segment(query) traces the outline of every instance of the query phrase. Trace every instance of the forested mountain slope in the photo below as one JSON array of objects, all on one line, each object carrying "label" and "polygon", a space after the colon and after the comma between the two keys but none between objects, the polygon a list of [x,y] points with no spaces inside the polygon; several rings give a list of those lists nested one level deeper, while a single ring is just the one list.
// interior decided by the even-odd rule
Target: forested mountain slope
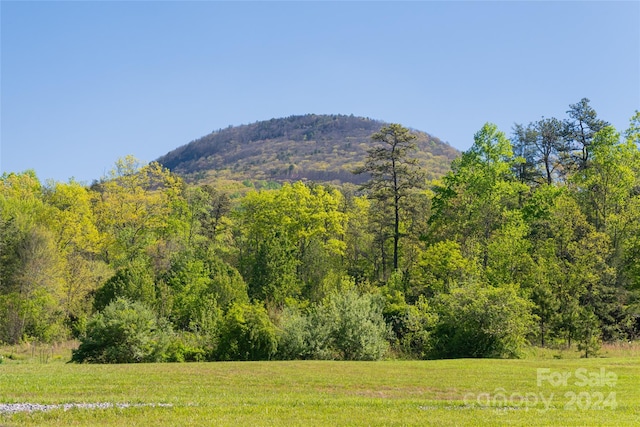
[{"label": "forested mountain slope", "polygon": [[[264,121],[219,130],[178,148],[159,158],[157,162],[192,181],[210,181],[218,179],[284,181],[309,180],[318,182],[359,183],[366,181],[366,175],[354,175],[352,171],[363,164],[367,150],[371,145],[371,135],[381,129],[386,123],[366,118],[342,115],[320,115],[308,114]],[[449,170],[450,162],[460,154],[456,149],[427,133],[416,131],[418,151],[416,156],[430,178],[440,177]]]}]

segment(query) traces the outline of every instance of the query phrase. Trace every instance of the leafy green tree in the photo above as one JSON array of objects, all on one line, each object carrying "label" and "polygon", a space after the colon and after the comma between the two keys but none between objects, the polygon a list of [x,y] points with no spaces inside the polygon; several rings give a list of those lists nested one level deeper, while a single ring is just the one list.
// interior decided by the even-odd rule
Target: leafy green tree
[{"label": "leafy green tree", "polygon": [[631,142],[620,142],[620,136],[613,127],[608,126],[603,128],[594,135],[590,148],[591,157],[588,169],[579,172],[574,175],[572,182],[577,188],[578,196],[583,202],[585,212],[598,231],[611,231],[612,237],[622,236],[628,218],[624,217],[626,205],[633,197],[638,178],[636,174],[639,168],[640,154],[637,146]]},{"label": "leafy green tree", "polygon": [[228,238],[231,230],[230,214],[232,207],[231,199],[227,193],[206,184],[205,185],[188,187],[185,191],[186,207],[184,214],[186,224],[186,241],[188,246],[201,245],[214,245],[219,249],[225,250],[231,243]]},{"label": "leafy green tree", "polygon": [[39,341],[49,342],[56,339],[64,338],[63,317],[59,315],[63,297],[63,277],[61,272],[64,268],[64,261],[58,252],[51,233],[43,227],[36,226],[21,234],[12,250],[16,250],[16,259],[17,267],[13,272],[13,276],[5,284],[0,302],[0,309],[3,313],[1,323],[4,334],[3,341],[15,344],[23,339],[35,339]]},{"label": "leafy green tree", "polygon": [[570,253],[572,260],[569,278],[580,297],[580,307],[590,309],[598,318],[598,327],[601,331],[602,336],[610,340],[624,338],[619,329],[619,325],[622,321],[619,310],[620,304],[625,302],[628,297],[624,289],[616,288],[616,270],[608,264],[611,254],[611,242],[606,234],[592,231],[577,242],[575,246],[571,244]]},{"label": "leafy green tree", "polygon": [[281,306],[287,297],[312,296],[326,274],[334,268],[344,254],[345,244],[343,240],[345,216],[340,210],[341,194],[334,190],[327,190],[320,186],[311,187],[299,182],[292,185],[286,184],[280,190],[272,191],[250,192],[242,200],[238,211],[237,232],[239,251],[239,268],[248,285],[250,297],[268,301]]},{"label": "leafy green tree", "polygon": [[417,271],[420,263],[423,258],[423,253],[425,249],[425,238],[429,233],[429,222],[433,193],[429,190],[415,189],[407,197],[405,203],[405,216],[401,223],[401,232],[404,237],[402,246],[400,248],[400,254],[403,264],[401,269],[403,280],[403,292],[408,295],[408,290],[415,281],[418,275]]},{"label": "leafy green tree", "polygon": [[503,224],[490,237],[487,243],[486,254],[487,260],[484,275],[489,283],[499,286],[505,284],[515,283],[522,284],[526,282],[531,275],[534,267],[530,252],[531,245],[527,238],[529,234],[529,229],[520,210],[511,210],[503,213],[502,218]]},{"label": "leafy green tree", "polygon": [[[538,238],[540,242],[535,242],[537,263],[545,274],[538,285],[545,288],[545,281],[549,282],[559,309],[553,319],[552,335],[569,345],[575,339],[580,310],[580,299],[585,290],[580,281],[582,274],[573,264],[573,252],[581,246],[580,239],[590,233],[590,227],[574,198],[566,190],[554,193],[546,190],[545,195],[551,198],[548,213],[540,214],[539,229],[542,234]],[[540,306],[540,310],[547,310],[557,304],[551,297],[542,302],[548,306]]]},{"label": "leafy green tree", "polygon": [[532,312],[536,319],[538,326],[538,330],[537,334],[540,339],[540,346],[545,347],[548,342],[547,338],[556,321],[556,316],[560,308],[560,303],[554,290],[549,276],[555,274],[559,274],[557,266],[551,265],[547,262],[547,258],[542,258],[546,262],[541,262],[540,258],[535,265],[540,266],[535,270],[534,283],[530,290],[529,298],[533,304]]},{"label": "leafy green tree", "polygon": [[312,328],[310,324],[310,318],[297,307],[285,306],[279,316],[278,321],[277,335],[278,343],[276,358],[282,360],[292,360],[309,358],[309,347],[310,335]]},{"label": "leafy green tree", "polygon": [[266,301],[270,304],[282,305],[287,297],[297,298],[302,294],[303,285],[297,278],[297,267],[299,262],[296,256],[296,246],[280,231],[276,229],[262,235],[259,241],[252,242],[252,246],[244,246],[241,253],[240,266],[243,276],[247,282],[250,297]]},{"label": "leafy green tree", "polygon": [[71,328],[71,331],[75,337],[94,310],[94,298],[97,292],[114,274],[113,270],[101,260],[83,256],[76,252],[66,255],[66,266],[64,270],[64,279],[62,291],[63,295],[61,305],[58,309],[62,311],[66,325]]},{"label": "leafy green tree", "polygon": [[370,174],[370,180],[363,187],[369,190],[370,197],[378,203],[390,207],[393,219],[389,221],[392,230],[390,233],[393,239],[393,270],[397,270],[399,266],[399,243],[402,236],[400,226],[404,200],[411,190],[424,184],[424,177],[415,158],[411,156],[416,149],[415,141],[417,137],[407,129],[398,124],[392,124],[383,128],[372,136],[373,143],[379,143],[369,150],[364,166],[356,170],[357,174],[366,173]]},{"label": "leafy green tree", "polygon": [[101,249],[101,242],[104,238],[99,232],[96,226],[96,220],[93,210],[93,194],[89,189],[77,182],[72,180],[67,183],[56,182],[44,191],[44,200],[51,208],[49,228],[55,232],[55,240],[61,251],[65,253],[75,252],[93,256],[99,253]]},{"label": "leafy green tree", "polygon": [[[631,196],[626,202],[626,208],[623,214],[620,215],[620,223],[626,222],[627,227],[624,229],[626,236],[623,240],[613,239],[618,255],[619,254],[617,267],[619,271],[619,277],[626,288],[635,291],[640,290],[640,161],[636,153],[635,159],[632,163],[632,168],[635,178],[635,182]],[[626,140],[626,144],[640,149],[640,112],[636,112],[632,119],[629,127],[625,133]],[[619,246],[615,245],[615,242],[621,242]],[[635,314],[640,318],[640,311]]]},{"label": "leafy green tree", "polygon": [[534,311],[539,317],[541,339],[554,338],[568,345],[578,339],[581,311],[587,306],[595,313],[609,338],[619,334],[613,326],[621,320],[617,311],[618,301],[624,301],[625,295],[616,288],[616,272],[608,263],[611,253],[610,241],[607,235],[596,231],[586,218],[572,194],[567,188],[540,187],[524,208],[525,215],[532,231],[530,237],[533,266],[528,280],[524,280],[522,284],[536,305]]},{"label": "leafy green tree", "polygon": [[201,187],[203,192],[207,195],[206,202],[206,207],[204,211],[199,217],[199,219],[205,234],[209,239],[213,240],[218,233],[220,232],[221,228],[226,226],[225,216],[230,213],[231,207],[231,200],[227,193],[221,192],[209,185],[205,185]]},{"label": "leafy green tree", "polygon": [[341,210],[345,216],[345,231],[344,235],[345,249],[343,260],[345,273],[356,280],[357,284],[368,280],[372,282],[375,278],[374,267],[376,257],[373,255],[372,248],[374,244],[374,234],[369,231],[370,225],[368,219],[371,204],[370,200],[362,196],[357,196],[355,190],[351,187],[343,187],[342,191],[344,198],[343,206]]},{"label": "leafy green tree", "polygon": [[16,249],[19,241],[22,236],[14,217],[7,217],[3,216],[4,210],[0,208],[0,293],[10,292],[13,287],[16,275],[20,267],[19,257]]},{"label": "leafy green tree", "polygon": [[47,342],[64,338],[65,334],[60,308],[63,298],[65,260],[58,250],[54,234],[48,227],[52,210],[43,200],[43,188],[34,172],[28,171],[20,174],[3,174],[0,178],[0,224],[4,226],[0,231],[0,274],[0,340],[10,343],[17,343],[24,339],[33,339]]},{"label": "leafy green tree", "polygon": [[464,257],[459,243],[448,240],[432,243],[422,254],[415,271],[416,280],[407,291],[407,297],[410,302],[417,301],[420,295],[432,298],[441,293],[448,293],[459,283],[473,282],[479,280],[481,276],[480,271],[474,260]]},{"label": "leafy green tree", "polygon": [[171,291],[171,299],[170,316],[176,327],[186,330],[198,330],[207,329],[211,316],[217,317],[217,310],[226,309],[233,303],[248,303],[247,286],[237,270],[218,258],[211,251],[200,254],[187,251],[175,255],[169,270],[162,278]]},{"label": "leafy green tree", "polygon": [[101,311],[118,298],[124,298],[130,301],[135,301],[143,303],[149,307],[155,306],[156,302],[156,290],[154,277],[150,268],[142,259],[131,263],[126,267],[120,269],[110,278],[96,291],[94,299],[94,310]]},{"label": "leafy green tree", "polygon": [[322,301],[303,308],[290,305],[284,308],[278,319],[278,334],[279,344],[277,357],[281,359],[320,359],[343,360],[377,360],[387,352],[389,331],[383,316],[384,301],[380,295],[362,294],[355,289],[353,281],[345,278]]},{"label": "leafy green tree", "polygon": [[625,132],[625,137],[628,142],[638,145],[640,145],[640,111],[636,110],[635,114],[631,117],[629,127]]},{"label": "leafy green tree", "polygon": [[30,170],[23,173],[5,173],[0,176],[0,216],[6,220],[12,220],[17,229],[24,232],[33,227],[42,223],[49,215],[49,209],[43,200],[43,187],[36,175],[34,171]]},{"label": "leafy green tree", "polygon": [[401,347],[404,353],[423,360],[433,353],[433,334],[438,321],[438,315],[429,304],[426,298],[425,299],[422,295],[414,305],[409,305],[404,321],[405,326],[405,330],[400,340]]},{"label": "leafy green tree", "polygon": [[[560,307],[557,290],[557,284],[565,273],[553,231],[557,228],[551,224],[555,219],[557,203],[567,197],[567,188],[553,185],[537,187],[523,206],[522,212],[524,220],[527,224],[529,232],[527,237],[530,247],[530,258],[533,263],[528,280],[523,280],[521,285],[534,304],[533,313],[536,317],[538,325],[537,335],[543,347],[547,345],[549,336],[553,335]],[[565,232],[570,232],[569,228]]]},{"label": "leafy green tree", "polygon": [[485,124],[481,130],[475,134],[473,146],[452,164],[452,171],[443,178],[442,183],[434,188],[433,210],[430,220],[431,229],[427,241],[434,242],[446,240],[457,242],[465,258],[477,260],[480,266],[484,269],[488,266],[490,259],[489,243],[496,234],[505,232],[504,227],[511,226],[517,215],[513,213],[520,209],[523,196],[529,189],[516,179],[513,166],[518,160],[514,158],[511,143],[501,131],[493,124]]}]

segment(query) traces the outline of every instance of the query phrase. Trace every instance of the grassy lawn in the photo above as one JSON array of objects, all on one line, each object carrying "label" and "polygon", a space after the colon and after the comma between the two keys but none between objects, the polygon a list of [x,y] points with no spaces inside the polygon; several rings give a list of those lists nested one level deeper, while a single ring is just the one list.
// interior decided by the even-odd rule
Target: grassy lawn
[{"label": "grassy lawn", "polygon": [[62,363],[66,358],[59,356],[47,357],[33,350],[30,357],[15,356],[0,365],[0,403],[28,403],[47,404],[82,403],[142,404],[137,406],[96,409],[76,408],[0,415],[0,425],[159,425],[248,425],[305,425],[470,425],[609,425],[613,426],[638,425],[640,418],[640,360],[637,349],[614,349],[608,357],[589,359],[567,358],[556,359],[537,354],[523,360],[469,360],[353,362],[316,361],[117,365],[74,365]]}]

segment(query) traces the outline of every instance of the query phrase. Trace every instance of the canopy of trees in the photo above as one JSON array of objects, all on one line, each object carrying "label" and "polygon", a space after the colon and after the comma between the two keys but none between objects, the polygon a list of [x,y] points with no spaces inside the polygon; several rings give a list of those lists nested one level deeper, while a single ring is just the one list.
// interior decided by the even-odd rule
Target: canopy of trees
[{"label": "canopy of trees", "polygon": [[370,181],[360,188],[347,184],[337,187],[299,182],[237,196],[210,185],[190,185],[158,163],[142,165],[130,157],[122,158],[107,176],[87,187],[74,181],[41,183],[33,172],[3,174],[0,178],[0,341],[8,344],[29,340],[49,342],[76,337],[82,342],[72,358],[78,362],[121,362],[314,358],[370,360],[390,355],[418,358],[469,357],[516,357],[526,345],[575,347],[586,357],[596,353],[602,341],[637,339],[640,329],[640,112],[623,135],[598,117],[585,98],[570,108],[566,119],[546,119],[514,127],[511,140],[493,124],[486,124],[476,133],[472,147],[452,163],[450,173],[430,181],[413,160],[411,131],[394,124],[374,133],[368,158],[361,159]]}]

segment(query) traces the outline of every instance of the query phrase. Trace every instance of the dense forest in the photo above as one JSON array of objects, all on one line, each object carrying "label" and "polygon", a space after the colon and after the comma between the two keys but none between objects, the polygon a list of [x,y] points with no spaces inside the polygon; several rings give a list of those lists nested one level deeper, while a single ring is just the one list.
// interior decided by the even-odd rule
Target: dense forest
[{"label": "dense forest", "polygon": [[452,162],[450,172],[434,180],[417,160],[419,135],[397,124],[384,125],[369,134],[368,148],[354,173],[367,179],[361,184],[331,185],[296,181],[274,188],[232,195],[210,184],[189,183],[157,162],[144,165],[129,156],[118,161],[109,175],[87,187],[75,181],[41,183],[33,171],[0,176],[0,338],[1,342],[80,340],[73,361],[105,363],[118,362],[286,359],[335,359],[368,360],[386,358],[518,357],[527,345],[575,349],[587,357],[596,355],[602,341],[638,339],[640,327],[640,113],[635,113],[623,135],[598,116],[586,98],[570,106],[566,118],[549,118],[514,126],[510,137],[490,123],[474,134],[472,147]]},{"label": "dense forest", "polygon": [[[379,121],[355,116],[307,114],[263,121],[241,126],[232,126],[214,132],[180,147],[159,158],[158,162],[190,183],[197,182],[233,189],[233,182],[294,182],[300,180],[336,184],[348,182],[360,185],[367,180],[367,175],[356,175],[351,173],[364,162],[371,135],[387,124]],[[451,146],[424,132],[414,131],[418,150],[413,154],[432,180],[449,171],[449,165],[460,153]]]}]

